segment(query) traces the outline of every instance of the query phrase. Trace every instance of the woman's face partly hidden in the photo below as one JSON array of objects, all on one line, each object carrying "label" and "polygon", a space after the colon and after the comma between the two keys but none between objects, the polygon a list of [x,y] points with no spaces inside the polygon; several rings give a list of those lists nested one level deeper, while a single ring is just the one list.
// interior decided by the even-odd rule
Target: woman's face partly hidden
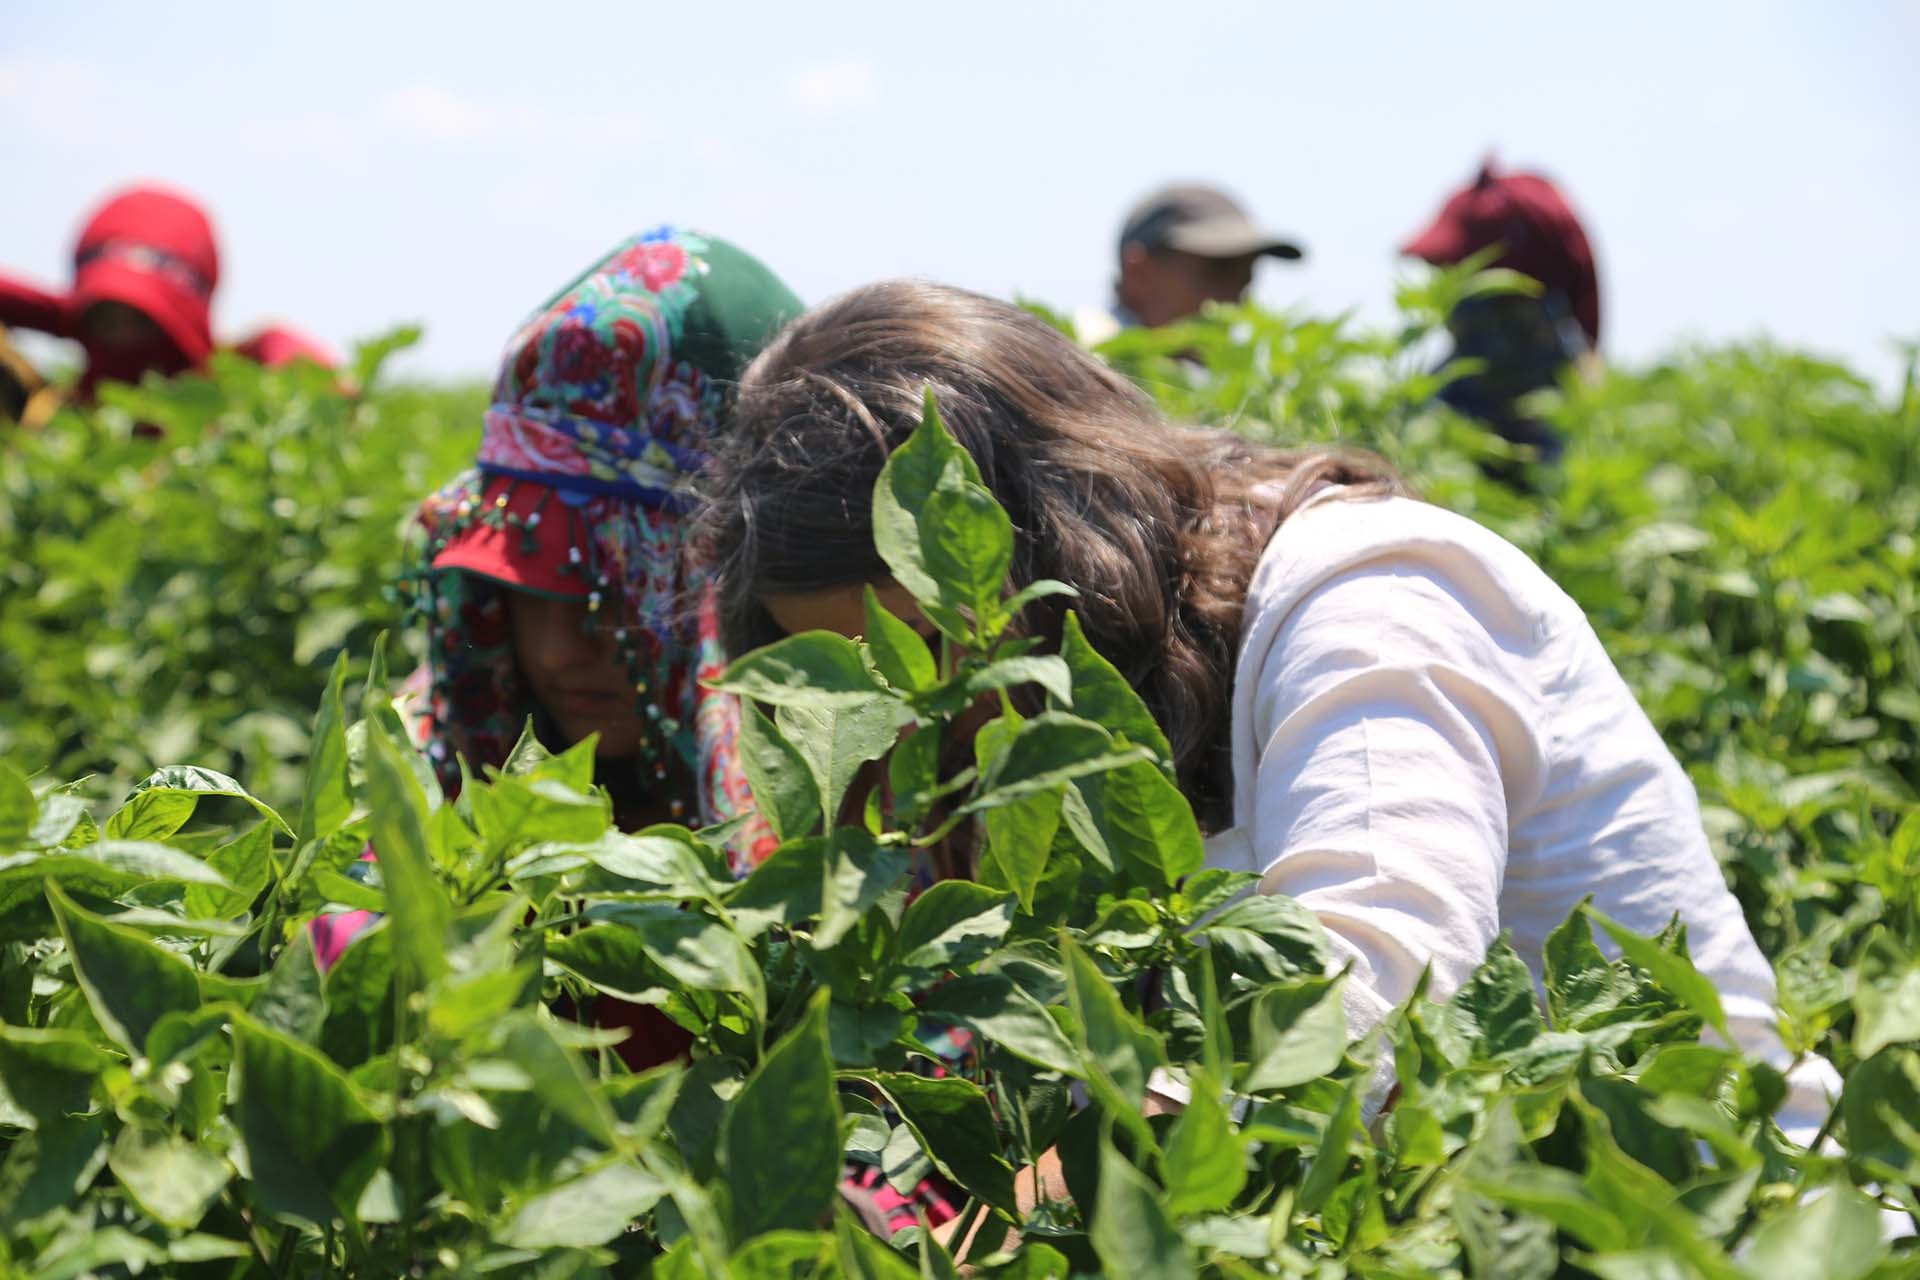
[{"label": "woman's face partly hidden", "polygon": [[646,737],[648,723],[636,709],[638,696],[618,656],[610,627],[588,625],[592,616],[584,600],[554,598],[511,590],[504,595],[515,658],[536,699],[570,746],[592,733],[600,734],[596,754],[601,758],[627,758],[637,753]]},{"label": "woman's face partly hidden", "polygon": [[127,304],[114,301],[102,301],[91,304],[81,317],[82,336],[88,347],[105,350],[142,352],[171,346],[165,334],[148,315]]},{"label": "woman's face partly hidden", "polygon": [[[864,584],[858,583],[805,592],[765,594],[760,601],[776,624],[789,635],[812,630],[825,630],[850,638],[864,636],[868,630],[864,606]],[[935,634],[932,624],[923,615],[909,592],[891,579],[871,583],[881,605],[929,638]]]}]

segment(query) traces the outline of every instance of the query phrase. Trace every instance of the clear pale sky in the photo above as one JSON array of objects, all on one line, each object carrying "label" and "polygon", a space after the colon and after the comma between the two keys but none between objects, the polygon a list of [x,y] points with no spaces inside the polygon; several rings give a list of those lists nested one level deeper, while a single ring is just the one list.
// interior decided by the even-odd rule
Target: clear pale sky
[{"label": "clear pale sky", "polygon": [[557,3],[408,5],[10,3],[0,18],[0,266],[50,282],[64,279],[76,223],[105,190],[135,177],[165,180],[197,193],[214,211],[225,260],[215,323],[228,334],[277,316],[339,345],[406,319],[425,323],[428,339],[401,367],[419,377],[484,376],[522,314],[625,233],[673,219],[723,234],[769,261],[809,302],[873,278],[915,274],[1071,308],[1105,300],[1118,221],[1133,196],[1166,177],[1208,177],[1238,192],[1264,222],[1305,240],[1305,264],[1263,266],[1257,294],[1268,304],[1387,317],[1400,244],[1489,153],[1555,177],[1588,225],[1601,264],[1609,355],[1641,361],[1689,339],[1761,335],[1845,358],[1890,386],[1899,366],[1890,339],[1920,337],[1920,3],[1456,4],[1102,3]]}]

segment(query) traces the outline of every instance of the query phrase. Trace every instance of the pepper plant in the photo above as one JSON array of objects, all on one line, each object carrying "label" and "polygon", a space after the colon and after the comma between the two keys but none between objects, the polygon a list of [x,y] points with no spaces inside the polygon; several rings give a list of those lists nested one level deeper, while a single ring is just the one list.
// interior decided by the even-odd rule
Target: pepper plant
[{"label": "pepper plant", "polygon": [[[592,741],[549,755],[529,734],[507,762],[447,797],[410,743],[377,649],[356,719],[337,662],[315,719],[304,792],[290,820],[222,773],[181,765],[155,770],[102,822],[71,789],[0,766],[0,1266],[8,1275],[873,1277],[1258,1276],[1912,1277],[1920,1256],[1882,1235],[1920,1210],[1920,969],[1911,917],[1888,917],[1842,969],[1830,957],[1787,976],[1789,1049],[1832,1054],[1848,1078],[1813,1153],[1787,1144],[1771,1121],[1785,1090],[1780,1072],[1730,1049],[1718,996],[1689,961],[1683,928],[1642,939],[1581,908],[1551,938],[1541,988],[1503,939],[1458,993],[1417,992],[1373,1034],[1350,1035],[1334,953],[1310,912],[1216,868],[1172,776],[1166,741],[1135,693],[1070,620],[1056,653],[1021,632],[1022,606],[1060,583],[1007,583],[1013,532],[931,404],[873,494],[877,549],[919,608],[911,623],[869,601],[865,638],[806,632],[736,660],[720,683],[749,702],[741,749],[779,848],[744,880],[726,874],[726,829],[617,831],[592,780]],[[938,1176],[965,1201],[957,1225],[873,1235],[837,1192],[857,1164],[902,1188]],[[655,1006],[693,1039],[683,1061],[633,1074],[584,1012],[613,999]],[[322,971],[309,924],[343,908],[383,914]],[[1067,1196],[1023,1197],[1023,1167],[1056,1153]],[[970,1031],[975,1053],[957,1066],[926,1043],[939,1026]],[[1188,1099],[1169,1114],[1148,1105],[1149,1088]],[[927,882],[957,854],[975,875]]]}]

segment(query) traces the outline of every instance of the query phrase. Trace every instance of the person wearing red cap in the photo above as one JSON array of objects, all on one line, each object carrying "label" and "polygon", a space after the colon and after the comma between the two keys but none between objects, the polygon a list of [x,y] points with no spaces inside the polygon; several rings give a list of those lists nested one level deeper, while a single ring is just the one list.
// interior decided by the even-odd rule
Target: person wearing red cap
[{"label": "person wearing red cap", "polygon": [[1438,265],[1455,265],[1486,249],[1498,250],[1489,265],[1509,269],[1536,281],[1539,295],[1504,294],[1476,296],[1459,304],[1446,320],[1454,345],[1448,361],[1469,358],[1482,362],[1477,372],[1452,380],[1441,393],[1441,399],[1459,412],[1483,422],[1506,440],[1532,448],[1543,462],[1558,460],[1564,443],[1548,424],[1527,416],[1518,403],[1528,393],[1557,384],[1564,372],[1597,350],[1601,332],[1600,296],[1593,252],[1579,220],[1555,185],[1537,173],[1497,173],[1489,160],[1469,185],[1450,196],[1432,223],[1402,247],[1402,253]]},{"label": "person wearing red cap", "polygon": [[[75,392],[81,403],[91,403],[103,381],[137,382],[149,372],[169,377],[204,366],[215,345],[211,329],[211,303],[219,278],[219,254],[210,221],[198,204],[178,192],[145,185],[114,194],[86,221],[75,247],[73,286],[60,295],[0,273],[0,325],[41,332],[79,342],[86,358]],[[330,366],[334,361],[321,345],[291,330],[270,327],[243,340],[234,349],[271,366],[302,356]]]}]

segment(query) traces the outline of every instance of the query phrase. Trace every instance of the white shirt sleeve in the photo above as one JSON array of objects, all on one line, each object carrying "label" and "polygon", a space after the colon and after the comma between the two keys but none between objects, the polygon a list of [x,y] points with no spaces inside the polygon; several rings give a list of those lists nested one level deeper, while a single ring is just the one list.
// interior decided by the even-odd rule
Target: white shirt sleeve
[{"label": "white shirt sleeve", "polygon": [[1432,560],[1394,557],[1347,569],[1300,597],[1266,636],[1263,653],[1241,669],[1257,760],[1250,795],[1242,798],[1249,857],[1263,892],[1290,894],[1318,916],[1342,960],[1353,962],[1347,997],[1350,1034],[1359,1035],[1410,994],[1424,967],[1432,966],[1434,995],[1451,993],[1473,971],[1499,932],[1499,900],[1507,854],[1509,809],[1532,804],[1548,768],[1534,694],[1507,671],[1498,620],[1491,628],[1474,598],[1472,576],[1455,577]]}]

